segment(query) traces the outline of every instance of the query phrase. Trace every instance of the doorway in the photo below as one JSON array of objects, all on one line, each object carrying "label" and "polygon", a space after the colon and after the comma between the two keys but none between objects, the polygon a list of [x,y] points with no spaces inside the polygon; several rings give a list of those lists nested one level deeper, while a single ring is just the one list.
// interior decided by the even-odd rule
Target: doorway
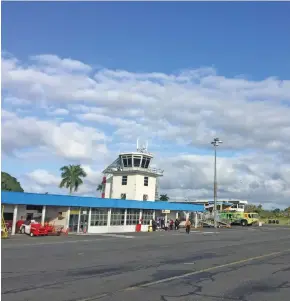
[{"label": "doorway", "polygon": [[77,233],[78,226],[78,222],[79,214],[78,214],[72,213],[74,214],[70,214],[69,225],[69,232],[76,233]]}]

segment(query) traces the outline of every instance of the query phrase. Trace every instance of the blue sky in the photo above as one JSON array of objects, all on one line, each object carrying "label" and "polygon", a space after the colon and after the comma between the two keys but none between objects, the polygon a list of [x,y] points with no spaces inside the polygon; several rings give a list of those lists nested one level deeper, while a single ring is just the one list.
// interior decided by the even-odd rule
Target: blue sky
[{"label": "blue sky", "polygon": [[56,53],[61,56],[69,56],[91,64],[134,71],[153,71],[170,72],[185,68],[196,68],[202,66],[214,66],[221,73],[227,76],[245,75],[257,79],[275,75],[282,78],[289,77],[290,63],[289,59],[290,47],[289,31],[290,25],[290,4],[286,2],[282,3],[258,3],[253,2],[229,3],[199,3],[191,2],[179,3],[175,2],[169,3],[156,2],[146,3],[84,3],[78,2],[10,3],[4,2],[2,6],[2,47],[17,56],[25,58],[30,55],[41,53]]},{"label": "blue sky", "polygon": [[[223,197],[248,197],[250,193],[247,189],[237,193],[242,174],[244,182],[260,188],[253,198],[257,203],[264,199],[275,204],[285,201],[290,191],[280,187],[290,187],[288,172],[290,145],[289,119],[290,111],[290,59],[290,4],[286,2],[212,2],[147,2],[140,3],[86,2],[3,2],[2,7],[2,49],[10,53],[2,59],[2,137],[2,148],[9,154],[2,162],[3,169],[22,179],[28,191],[47,191],[54,188],[58,180],[60,166],[74,162],[90,165],[90,182],[81,193],[95,193],[95,185],[106,160],[111,160],[119,150],[127,151],[133,148],[138,135],[154,137],[149,149],[156,154],[156,163],[166,170],[170,170],[164,178],[163,187],[170,190],[167,194],[180,196],[181,192],[175,183],[184,181],[184,188],[197,197],[212,195],[212,153],[210,139],[217,135],[225,142],[219,151],[221,165],[220,184],[221,189],[234,188]],[[271,170],[280,173],[279,183],[272,183]],[[265,193],[264,186],[273,185],[273,191]],[[48,186],[38,181],[47,177]],[[249,174],[245,175],[245,166],[251,166]],[[189,174],[186,166],[193,166]],[[38,105],[45,100],[46,107]],[[192,190],[192,184],[197,182],[196,187]]]}]

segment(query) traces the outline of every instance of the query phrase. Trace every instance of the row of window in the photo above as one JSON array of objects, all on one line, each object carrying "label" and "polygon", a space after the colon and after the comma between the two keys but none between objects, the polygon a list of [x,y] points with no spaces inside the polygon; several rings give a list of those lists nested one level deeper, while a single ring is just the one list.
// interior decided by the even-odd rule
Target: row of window
[{"label": "row of window", "polygon": [[144,156],[143,157],[141,161],[141,156],[132,156],[134,157],[127,155],[129,156],[124,155],[123,157],[122,155],[122,160],[124,168],[125,167],[135,167],[148,168],[150,163],[150,157]]},{"label": "row of window", "polygon": [[[126,193],[121,193],[121,196],[120,197],[122,200],[126,200]],[[143,201],[147,201],[148,199],[148,195],[147,194],[143,194]]]},{"label": "row of window", "polygon": [[[123,187],[125,185],[127,185],[128,180],[128,176],[122,176],[122,183]],[[148,180],[149,182],[148,177],[145,176],[144,179],[144,186],[148,186]]]},{"label": "row of window", "polygon": [[[91,226],[107,226],[108,222],[108,209],[98,208],[92,208],[91,213]],[[124,225],[125,223],[125,209],[111,209],[111,218],[110,225],[113,226]],[[126,225],[134,225],[138,224],[140,216],[140,210],[134,209],[127,209],[126,221]],[[154,210],[143,210],[142,215],[142,224],[149,225],[150,221],[153,217]]]}]

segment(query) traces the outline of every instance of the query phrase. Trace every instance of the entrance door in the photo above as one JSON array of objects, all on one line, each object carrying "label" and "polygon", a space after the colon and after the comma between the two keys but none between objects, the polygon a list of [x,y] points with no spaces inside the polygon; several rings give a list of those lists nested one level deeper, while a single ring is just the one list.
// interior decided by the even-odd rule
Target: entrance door
[{"label": "entrance door", "polygon": [[89,208],[81,208],[80,223],[80,227],[79,231],[82,232],[86,233],[88,229],[88,220],[89,212]]},{"label": "entrance door", "polygon": [[78,226],[78,222],[79,214],[70,214],[69,225],[69,231],[75,233],[77,232]]}]

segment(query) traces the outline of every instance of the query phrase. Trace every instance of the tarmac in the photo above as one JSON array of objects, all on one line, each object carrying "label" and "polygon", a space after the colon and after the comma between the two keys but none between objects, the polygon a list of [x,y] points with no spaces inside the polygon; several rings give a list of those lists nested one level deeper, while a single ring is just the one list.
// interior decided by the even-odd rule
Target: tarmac
[{"label": "tarmac", "polygon": [[56,237],[30,238],[29,236],[21,235],[2,241],[2,301],[90,301],[94,300],[109,301],[206,301],[220,300],[265,301],[272,300],[289,301],[290,291],[290,227],[268,227],[238,227],[230,229],[213,229],[194,231],[187,235],[184,230],[163,232],[90,235],[74,235]]}]

